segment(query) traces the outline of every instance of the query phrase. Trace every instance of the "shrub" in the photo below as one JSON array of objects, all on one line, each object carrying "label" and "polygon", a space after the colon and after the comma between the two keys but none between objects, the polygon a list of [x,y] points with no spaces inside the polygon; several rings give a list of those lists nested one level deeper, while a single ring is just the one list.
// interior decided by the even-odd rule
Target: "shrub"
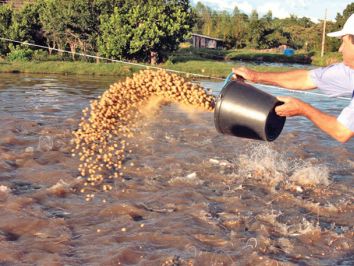
[{"label": "shrub", "polygon": [[166,66],[172,66],[174,64],[173,59],[167,59],[165,63]]},{"label": "shrub", "polygon": [[15,47],[12,45],[10,45],[10,51],[7,55],[7,60],[10,61],[28,61],[32,59],[33,51],[30,49],[26,47],[17,46]]},{"label": "shrub", "polygon": [[321,57],[319,52],[312,56],[312,64],[318,66],[327,66],[331,64],[338,63],[342,61],[342,54],[338,52],[328,52],[324,54],[324,57]]},{"label": "shrub", "polygon": [[47,61],[48,59],[48,52],[44,50],[39,49],[41,50],[36,50],[34,51],[32,56],[32,60],[41,61]]}]

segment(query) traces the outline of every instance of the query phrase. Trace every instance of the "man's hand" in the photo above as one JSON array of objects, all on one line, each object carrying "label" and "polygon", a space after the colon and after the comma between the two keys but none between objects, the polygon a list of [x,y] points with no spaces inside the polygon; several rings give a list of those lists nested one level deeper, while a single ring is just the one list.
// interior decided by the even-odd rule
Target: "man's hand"
[{"label": "man's hand", "polygon": [[238,68],[233,68],[232,70],[235,75],[234,74],[234,78],[254,82],[256,82],[256,78],[257,72],[245,67],[240,67]]},{"label": "man's hand", "polygon": [[275,109],[276,113],[280,116],[305,116],[311,121],[319,128],[333,138],[340,142],[344,143],[354,137],[354,132],[353,132],[338,121],[336,117],[327,114],[322,112],[314,107],[298,99],[291,97],[277,97],[278,100],[284,102],[284,104],[276,107]]},{"label": "man's hand", "polygon": [[305,116],[309,106],[308,104],[298,99],[292,97],[288,97],[282,96],[276,98],[280,101],[285,103],[281,105],[276,107],[275,110],[278,116]]}]

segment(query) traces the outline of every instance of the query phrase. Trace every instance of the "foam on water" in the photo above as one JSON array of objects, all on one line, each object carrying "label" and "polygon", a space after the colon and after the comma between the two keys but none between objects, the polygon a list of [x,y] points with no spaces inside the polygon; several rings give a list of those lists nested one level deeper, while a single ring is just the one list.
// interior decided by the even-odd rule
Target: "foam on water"
[{"label": "foam on water", "polygon": [[311,159],[304,160],[298,159],[294,160],[293,157],[287,156],[286,153],[279,152],[272,148],[273,144],[257,144],[255,145],[251,145],[249,153],[240,155],[236,163],[237,163],[239,168],[238,175],[245,176],[256,179],[261,179],[267,182],[272,186],[276,186],[281,182],[291,182],[295,184],[308,186],[321,185],[329,185],[329,172],[328,167],[317,163],[313,164]]},{"label": "foam on water", "polygon": [[311,165],[313,164],[307,162],[303,162],[302,165],[298,166],[296,170],[294,172],[289,178],[289,180],[294,182],[300,185],[325,185],[325,186],[329,185],[329,170],[327,166],[321,165]]}]

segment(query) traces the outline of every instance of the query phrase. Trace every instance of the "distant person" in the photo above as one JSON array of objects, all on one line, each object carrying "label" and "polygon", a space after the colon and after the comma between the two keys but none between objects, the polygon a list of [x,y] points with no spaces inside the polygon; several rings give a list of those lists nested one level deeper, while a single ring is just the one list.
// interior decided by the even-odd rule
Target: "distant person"
[{"label": "distant person", "polygon": [[235,75],[252,82],[274,85],[295,90],[310,90],[318,88],[328,95],[333,96],[349,96],[352,98],[350,104],[342,110],[340,114],[337,118],[331,115],[327,114],[300,100],[292,97],[279,97],[277,98],[285,104],[276,107],[276,113],[281,116],[304,116],[313,122],[316,126],[336,140],[344,143],[351,139],[354,135],[354,14],[352,14],[346,22],[342,30],[327,34],[327,36],[341,38],[342,42],[339,51],[343,56],[343,62],[324,67],[311,70],[295,70],[281,73],[269,72],[259,72],[243,67],[233,69]]}]

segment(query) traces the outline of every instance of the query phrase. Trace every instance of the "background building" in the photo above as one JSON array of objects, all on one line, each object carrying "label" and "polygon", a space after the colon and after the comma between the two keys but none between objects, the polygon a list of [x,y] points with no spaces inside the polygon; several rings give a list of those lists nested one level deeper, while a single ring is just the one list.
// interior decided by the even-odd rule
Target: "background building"
[{"label": "background building", "polygon": [[203,48],[220,49],[224,48],[224,43],[222,39],[214,38],[209,36],[192,33],[192,38],[191,42],[194,48]]}]

